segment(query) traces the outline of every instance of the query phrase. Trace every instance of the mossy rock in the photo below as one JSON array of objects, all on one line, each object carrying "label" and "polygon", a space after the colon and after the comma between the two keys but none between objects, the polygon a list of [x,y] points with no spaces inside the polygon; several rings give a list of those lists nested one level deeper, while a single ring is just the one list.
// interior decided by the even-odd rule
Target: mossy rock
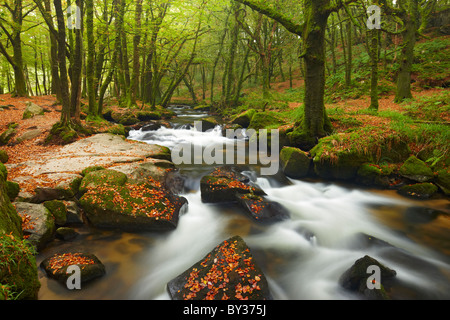
[{"label": "mossy rock", "polygon": [[138,111],[136,115],[139,120],[140,121],[144,122],[154,120],[160,120],[162,117],[160,112],[156,111]]},{"label": "mossy rock", "polygon": [[213,130],[218,124],[219,124],[217,120],[212,117],[208,117],[195,122],[195,127],[198,131],[205,132]]},{"label": "mossy rock", "polygon": [[438,190],[437,186],[431,183],[419,183],[410,185],[406,185],[399,188],[398,193],[404,196],[417,199],[428,199],[432,197]]},{"label": "mossy rock", "polygon": [[3,132],[0,136],[0,146],[4,146],[7,145],[16,134],[16,129],[14,128],[9,128]]},{"label": "mossy rock", "polygon": [[75,231],[75,229],[68,227],[60,227],[56,230],[55,234],[56,238],[57,238],[64,241],[68,241],[72,240],[78,236],[79,235],[78,232]]},{"label": "mossy rock", "polygon": [[[389,279],[396,276],[396,271],[385,266],[372,257],[366,255],[362,258],[357,260],[352,266],[341,275],[339,282],[340,286],[347,290],[359,294],[367,299],[374,300],[388,300],[390,298],[383,284]],[[381,280],[380,289],[369,289],[367,285],[367,280],[370,275],[367,270],[370,266],[375,266],[379,268]]]},{"label": "mossy rock", "polygon": [[425,182],[429,181],[433,179],[434,175],[432,171],[426,164],[426,163],[419,159],[414,156],[410,156],[399,169],[399,174],[406,178],[419,182]]},{"label": "mossy rock", "polygon": [[254,109],[251,109],[247,110],[238,115],[231,120],[231,124],[235,124],[239,125],[244,128],[250,127],[249,126],[252,119],[252,118],[256,112],[256,110]]},{"label": "mossy rock", "polygon": [[44,115],[44,109],[37,105],[31,102],[27,102],[25,111],[24,111],[22,119],[28,119],[32,118],[37,115]]},{"label": "mossy rock", "polygon": [[358,169],[357,174],[357,182],[367,186],[388,187],[390,183],[389,176],[394,172],[394,167],[387,165],[379,165],[371,163],[365,163]]},{"label": "mossy rock", "polygon": [[272,112],[256,112],[251,119],[250,123],[248,126],[249,129],[253,129],[257,130],[264,129],[275,129],[279,127],[280,126],[285,124],[284,121],[279,118]]},{"label": "mossy rock", "polygon": [[0,150],[0,163],[7,163],[7,162],[9,159],[9,157],[6,151],[4,150]]},{"label": "mossy rock", "polygon": [[286,176],[296,179],[302,178],[308,175],[308,174],[312,160],[307,153],[298,148],[290,147],[284,147],[280,153],[280,164],[282,169]]},{"label": "mossy rock", "polygon": [[81,173],[82,176],[85,176],[91,172],[96,171],[105,170],[105,168],[101,166],[92,166],[85,168]]},{"label": "mossy rock", "polygon": [[22,237],[22,226],[21,228],[22,221],[15,208],[11,203],[7,190],[7,171],[5,166],[0,162],[0,234],[10,234],[16,237]]},{"label": "mossy rock", "polygon": [[80,204],[83,209],[90,223],[98,228],[116,229],[133,232],[146,231],[166,231],[175,229],[178,223],[179,215],[184,211],[187,200],[182,197],[175,196],[163,189],[160,185],[157,187],[153,187],[147,184],[133,185],[135,184],[127,184],[123,186],[104,185],[102,188],[88,191],[80,200]]},{"label": "mossy rock", "polygon": [[84,192],[88,191],[88,189],[94,189],[103,185],[108,184],[106,185],[123,186],[127,181],[127,176],[123,173],[113,170],[95,170],[97,171],[92,171],[85,175],[81,183],[79,191],[83,193]]},{"label": "mossy rock", "polygon": [[446,196],[450,195],[450,172],[447,170],[441,170],[437,172],[436,182],[435,180],[435,182],[444,193]]},{"label": "mossy rock", "polygon": [[34,300],[38,298],[38,293],[41,285],[39,281],[34,249],[27,240],[22,240],[20,237],[9,234],[0,234],[0,261],[3,261],[0,265],[0,300]]},{"label": "mossy rock", "polygon": [[55,224],[61,226],[65,225],[67,220],[67,210],[66,206],[64,202],[60,200],[51,200],[53,201],[48,201],[44,202],[44,206],[48,209],[53,216],[55,221]]},{"label": "mossy rock", "polygon": [[16,199],[20,191],[20,187],[18,183],[10,181],[6,181],[6,187],[8,196],[11,201],[15,201],[13,200]]}]

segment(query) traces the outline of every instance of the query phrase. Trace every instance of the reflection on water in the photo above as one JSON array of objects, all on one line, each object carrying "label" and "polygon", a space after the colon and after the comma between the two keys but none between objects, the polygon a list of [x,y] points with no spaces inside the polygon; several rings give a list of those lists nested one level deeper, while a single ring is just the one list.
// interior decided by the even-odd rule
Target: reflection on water
[{"label": "reflection on water", "polygon": [[[49,279],[40,271],[41,289],[39,299],[169,299],[165,284],[194,264],[225,239],[235,235],[241,235],[251,249],[256,261],[266,274],[274,299],[353,299],[357,298],[341,290],[337,284],[340,276],[358,259],[367,254],[397,271],[398,285],[393,288],[394,299],[450,299],[450,213],[447,200],[415,201],[400,197],[393,191],[364,190],[336,184],[290,180],[281,175],[270,177],[259,177],[254,168],[248,168],[247,174],[264,189],[270,199],[283,204],[291,213],[291,219],[268,225],[261,225],[250,220],[237,207],[205,204],[200,201],[199,179],[213,168],[202,166],[183,166],[180,171],[186,178],[184,196],[189,200],[189,209],[180,219],[177,229],[164,234],[150,233],[134,234],[111,231],[91,230],[87,226],[77,230],[82,234],[73,242],[55,241],[38,256],[38,263],[54,252],[70,248],[92,252],[106,265],[107,275],[87,285],[80,291],[70,291],[55,281]],[[202,135],[192,132],[190,136],[172,129],[163,128],[153,133],[152,144],[156,139],[171,148],[180,139],[188,138],[197,143],[212,142],[223,139],[218,130]],[[365,235],[379,239],[383,245],[367,244]],[[131,139],[139,139],[141,132],[130,132]],[[186,115],[183,121],[195,119],[195,114]],[[417,207],[433,208],[441,211],[426,210]]]}]

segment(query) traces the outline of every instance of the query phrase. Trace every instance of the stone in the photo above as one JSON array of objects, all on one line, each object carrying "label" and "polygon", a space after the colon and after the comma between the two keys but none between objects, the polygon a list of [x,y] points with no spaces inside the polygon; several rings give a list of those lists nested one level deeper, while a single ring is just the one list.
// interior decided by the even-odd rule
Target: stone
[{"label": "stone", "polygon": [[[396,271],[385,266],[370,256],[367,255],[362,258],[357,260],[350,268],[343,273],[339,279],[339,285],[347,290],[357,293],[370,300],[386,300],[390,298],[386,291],[383,284],[386,280],[396,276]],[[367,285],[367,279],[372,274],[367,271],[370,266],[377,266],[380,271],[381,280],[380,289],[369,289]]]},{"label": "stone", "polygon": [[421,183],[406,185],[399,188],[397,192],[402,195],[405,196],[412,198],[419,199],[428,199],[432,197],[438,190],[438,188],[436,185],[426,182],[428,183]]},{"label": "stone", "polygon": [[238,115],[231,120],[231,124],[235,124],[240,126],[244,128],[247,128],[250,124],[252,118],[256,112],[256,110],[254,109],[251,109],[247,110]]},{"label": "stone", "polygon": [[66,206],[64,202],[60,200],[50,200],[52,201],[47,201],[43,203],[44,205],[50,212],[53,215],[55,223],[58,226],[62,226],[66,224],[67,220],[67,210]]},{"label": "stone", "polygon": [[59,227],[56,231],[55,235],[57,239],[59,239],[65,241],[69,241],[75,239],[79,234],[73,228],[67,227]]},{"label": "stone", "polygon": [[44,109],[37,105],[31,102],[26,102],[26,108],[23,115],[23,119],[28,119],[32,118],[37,115],[43,115],[44,113]]},{"label": "stone", "polygon": [[449,196],[450,194],[450,173],[448,170],[444,170],[444,169],[437,172],[437,175],[435,183],[442,191],[445,195]]},{"label": "stone", "polygon": [[280,162],[281,168],[285,174],[287,176],[291,178],[296,179],[302,178],[308,175],[310,167],[312,161],[307,153],[298,148],[290,147],[283,147],[280,153]]},{"label": "stone", "polygon": [[242,238],[237,235],[224,241],[215,248],[202,259],[167,284],[167,289],[172,300],[177,300],[271,300],[272,298],[266,277],[254,260],[250,250]]},{"label": "stone", "polygon": [[16,134],[16,129],[14,128],[9,128],[3,132],[2,133],[0,136],[0,146],[4,146],[7,145]]},{"label": "stone", "polygon": [[253,220],[261,222],[274,222],[284,220],[290,217],[289,211],[283,206],[277,202],[269,200],[263,196],[252,195],[248,193],[246,194],[237,194],[236,197],[238,202],[241,206],[250,216]]},{"label": "stone", "polygon": [[410,156],[399,169],[399,174],[404,177],[414,181],[421,182],[427,182],[434,178],[433,172],[426,164],[426,163],[419,159],[414,156]]},{"label": "stone", "polygon": [[3,163],[7,163],[9,159],[9,157],[6,151],[4,150],[0,150],[0,162]]},{"label": "stone", "polygon": [[100,187],[103,185],[123,186],[127,181],[127,177],[124,173],[113,170],[97,170],[88,173],[82,180],[80,186],[79,191],[83,193],[91,189],[95,189]]},{"label": "stone", "polygon": [[42,204],[36,204],[19,202],[15,202],[14,204],[19,215],[24,219],[28,220],[29,222],[23,226],[23,231],[29,241],[35,246],[38,251],[42,250],[53,238],[56,229],[53,216],[47,208]]},{"label": "stone", "polygon": [[251,193],[257,195],[265,195],[265,192],[257,186],[251,183],[248,177],[230,167],[221,167],[215,169],[213,172],[203,177],[200,182],[201,200],[205,203],[217,203],[236,202],[236,194],[244,194]]},{"label": "stone", "polygon": [[24,133],[20,136],[16,138],[15,143],[20,143],[24,141],[31,140],[41,135],[42,134],[42,130],[40,129],[33,129],[35,130],[31,130]]},{"label": "stone", "polygon": [[103,264],[94,254],[81,252],[68,252],[64,253],[57,253],[43,260],[40,265],[49,277],[56,280],[65,286],[68,279],[73,273],[67,273],[68,268],[71,266],[78,266],[80,269],[80,280],[81,284],[86,283],[100,277],[104,276],[106,272],[105,266]]}]

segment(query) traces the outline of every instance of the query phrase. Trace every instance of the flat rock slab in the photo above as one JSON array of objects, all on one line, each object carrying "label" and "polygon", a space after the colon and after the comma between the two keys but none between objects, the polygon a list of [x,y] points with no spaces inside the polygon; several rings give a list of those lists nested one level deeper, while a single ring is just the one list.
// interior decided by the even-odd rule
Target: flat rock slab
[{"label": "flat rock slab", "polygon": [[180,275],[168,283],[167,288],[170,295],[173,300],[270,300],[272,299],[266,278],[261,270],[256,264],[249,249],[243,239],[239,236],[235,236],[223,242],[202,259]]}]

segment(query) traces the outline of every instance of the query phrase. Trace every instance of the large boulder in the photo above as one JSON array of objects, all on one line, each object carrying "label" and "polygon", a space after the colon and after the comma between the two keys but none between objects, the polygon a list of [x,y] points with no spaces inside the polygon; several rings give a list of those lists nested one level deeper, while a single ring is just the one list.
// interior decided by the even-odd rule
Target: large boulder
[{"label": "large boulder", "polygon": [[221,167],[215,169],[213,172],[203,177],[200,182],[201,200],[205,203],[213,203],[236,202],[236,194],[247,194],[249,193],[257,195],[265,195],[265,192],[257,186],[251,183],[249,178],[231,167]]},{"label": "large boulder", "polygon": [[231,124],[235,124],[240,126],[244,128],[246,128],[249,126],[252,119],[252,118],[256,112],[256,110],[254,109],[250,109],[243,112],[236,116],[231,120]]},{"label": "large boulder", "polygon": [[242,238],[237,236],[224,241],[202,259],[167,284],[167,288],[170,296],[173,300],[271,300],[272,298],[265,276],[254,260],[250,250]]},{"label": "large boulder", "polygon": [[302,178],[308,175],[310,167],[312,161],[307,153],[298,148],[292,147],[283,147],[280,153],[280,162],[281,168],[285,174],[287,176],[291,178],[296,179]]},{"label": "large boulder", "polygon": [[101,277],[107,273],[105,267],[102,263],[94,254],[79,252],[68,252],[66,253],[58,253],[43,260],[40,265],[49,277],[58,281],[65,285],[67,284],[67,280],[73,274],[67,270],[71,266],[78,266],[80,270],[80,282],[85,283],[97,278]]},{"label": "large boulder", "polygon": [[438,187],[432,183],[426,182],[425,183],[421,183],[406,185],[399,188],[397,192],[402,195],[410,198],[419,199],[428,199],[432,197],[438,191]]},{"label": "large boulder", "polygon": [[437,173],[436,182],[435,180],[436,185],[440,188],[445,195],[450,195],[450,172],[447,170],[443,170],[445,169],[438,171]]},{"label": "large boulder", "polygon": [[389,187],[392,182],[393,178],[390,177],[394,170],[394,167],[389,165],[382,165],[370,163],[366,163],[361,165],[357,172],[356,182],[357,182],[367,186],[371,186],[380,187],[384,188]]},{"label": "large boulder", "polygon": [[389,159],[391,163],[396,163],[404,160],[408,158],[410,153],[408,145],[395,133],[386,134],[382,129],[374,127],[366,127],[355,131],[337,134],[320,139],[318,144],[309,151],[313,159],[314,171],[319,177],[327,179],[348,180],[355,178],[360,167],[366,163],[378,163],[382,158]]},{"label": "large boulder", "polygon": [[101,175],[105,170],[91,172],[82,180],[82,186],[86,186],[87,190],[80,199],[80,204],[84,210],[87,218],[92,225],[101,228],[114,228],[129,231],[164,231],[176,228],[180,214],[184,211],[187,205],[187,199],[174,195],[158,182],[149,177],[146,183],[134,184],[126,182],[114,180],[110,180],[89,186],[84,180],[91,180],[90,175],[97,173]]},{"label": "large boulder", "polygon": [[399,169],[399,174],[408,179],[419,182],[427,182],[431,180],[434,176],[433,172],[426,164],[426,163],[419,159],[414,156],[410,156]]}]

